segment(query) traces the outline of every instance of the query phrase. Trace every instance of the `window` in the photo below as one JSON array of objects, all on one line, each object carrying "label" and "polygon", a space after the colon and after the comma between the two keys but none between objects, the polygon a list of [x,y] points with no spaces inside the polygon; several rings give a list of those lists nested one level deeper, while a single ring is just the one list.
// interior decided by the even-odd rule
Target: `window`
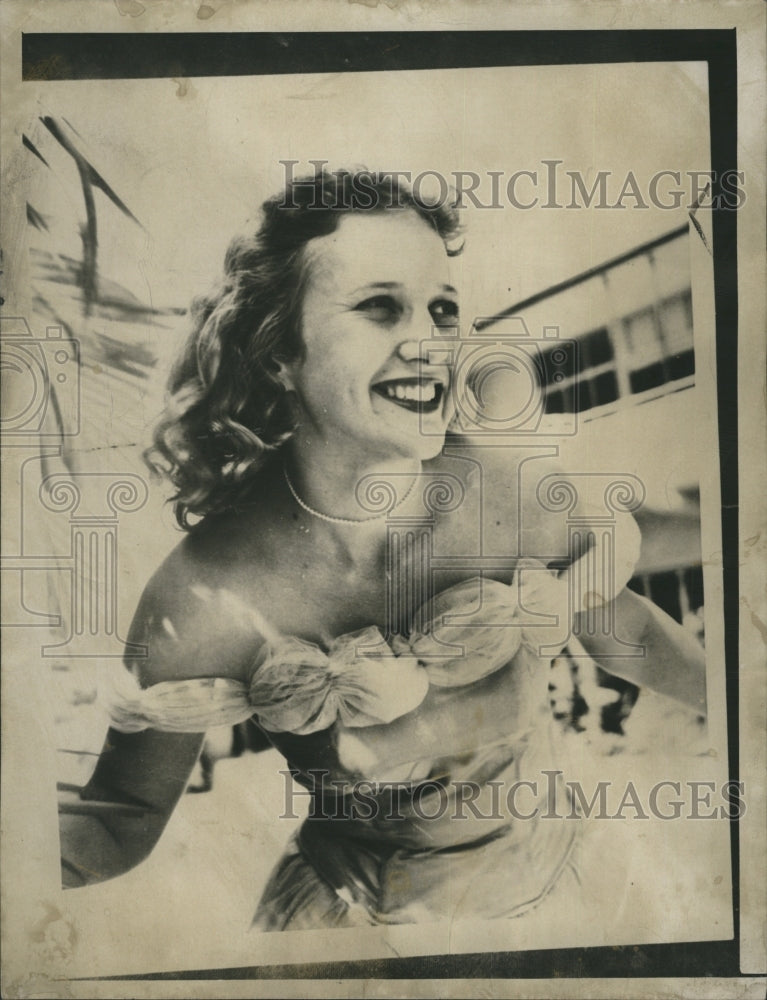
[{"label": "window", "polygon": [[555,349],[545,352],[543,367],[546,413],[580,412],[615,401],[618,397],[618,385],[615,370],[614,352],[608,329],[603,327],[586,334],[577,341],[577,353],[568,365],[556,367],[551,361]]},{"label": "window", "polygon": [[576,338],[577,352],[571,361],[557,366],[551,357],[558,348],[554,347],[543,353],[542,375],[546,414],[581,412],[612,403],[622,397],[639,394],[693,376],[695,369],[694,358],[691,289],[687,288]]},{"label": "window", "polygon": [[699,615],[704,605],[702,566],[694,565],[666,571],[637,575],[628,582],[629,589],[650,599],[678,622],[688,624],[691,616]]},{"label": "window", "polygon": [[694,374],[694,360],[691,293],[685,290],[624,318],[622,322],[627,360],[628,377],[631,393],[639,393]]}]

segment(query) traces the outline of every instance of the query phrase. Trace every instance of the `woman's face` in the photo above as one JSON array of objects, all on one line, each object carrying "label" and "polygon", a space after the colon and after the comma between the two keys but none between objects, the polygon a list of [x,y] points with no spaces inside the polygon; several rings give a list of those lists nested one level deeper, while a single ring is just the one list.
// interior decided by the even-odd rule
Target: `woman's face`
[{"label": "woman's face", "polygon": [[309,278],[302,311],[304,358],[286,367],[289,382],[298,397],[302,435],[328,446],[338,442],[353,461],[397,457],[431,458],[441,450],[447,425],[451,417],[449,350],[455,343],[439,343],[440,326],[446,338],[457,335],[457,293],[449,283],[448,260],[441,237],[415,212],[403,209],[368,215],[346,215],[333,234],[312,240],[307,246]]}]

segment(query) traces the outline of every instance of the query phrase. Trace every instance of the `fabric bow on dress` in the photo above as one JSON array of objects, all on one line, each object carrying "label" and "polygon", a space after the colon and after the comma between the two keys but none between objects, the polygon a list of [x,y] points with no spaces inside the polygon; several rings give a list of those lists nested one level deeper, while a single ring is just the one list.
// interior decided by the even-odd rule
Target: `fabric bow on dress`
[{"label": "fabric bow on dress", "polygon": [[318,645],[293,636],[278,636],[261,644],[248,684],[234,678],[199,678],[161,682],[143,690],[133,675],[120,667],[114,673],[105,700],[114,728],[127,733],[149,728],[173,732],[201,732],[219,725],[234,725],[255,715],[264,730],[306,735],[325,730],[338,723],[350,729],[387,724],[419,707],[431,686],[441,688],[466,686],[485,678],[510,662],[523,644],[531,651],[538,640],[537,629],[521,624],[516,586],[489,579],[471,578],[440,593],[415,614],[413,631],[408,636],[394,635],[388,643],[379,629],[373,626],[337,637],[325,651]]}]

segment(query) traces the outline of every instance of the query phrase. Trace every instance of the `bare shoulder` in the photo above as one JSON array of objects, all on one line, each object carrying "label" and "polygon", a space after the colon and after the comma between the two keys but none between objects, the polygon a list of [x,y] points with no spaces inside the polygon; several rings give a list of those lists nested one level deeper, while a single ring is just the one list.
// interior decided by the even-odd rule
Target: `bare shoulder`
[{"label": "bare shoulder", "polygon": [[129,663],[145,686],[162,681],[216,676],[244,679],[268,628],[259,614],[255,593],[244,591],[234,554],[237,550],[238,534],[223,522],[186,536],[161,564],[146,585],[132,623],[129,640],[147,650],[144,656],[130,658]]},{"label": "bare shoulder", "polygon": [[462,466],[467,483],[481,483],[485,503],[494,506],[504,506],[522,499],[529,501],[545,478],[552,475],[563,476],[564,472],[553,447],[526,442],[500,444],[489,438],[487,443],[457,435],[452,435],[447,439],[445,449],[432,463],[434,468],[441,471],[454,471]]},{"label": "bare shoulder", "polygon": [[555,477],[558,481],[566,477],[554,447],[529,440],[499,444],[497,440],[489,439],[486,443],[451,435],[443,452],[435,462],[440,468],[465,469],[465,475],[480,493],[485,530],[491,534],[485,541],[490,546],[513,547],[521,555],[549,560],[567,548],[567,527],[562,514],[555,514],[542,502],[541,495],[548,477]]},{"label": "bare shoulder", "polygon": [[[600,501],[600,490],[604,493],[603,478],[574,474],[561,463],[556,445],[528,439],[499,445],[489,438],[487,444],[451,435],[443,452],[433,463],[435,468],[456,470],[462,466],[469,471],[466,478],[479,484],[484,523],[493,533],[492,544],[503,544],[502,537],[513,534],[519,555],[538,559],[550,565],[567,565],[577,556],[572,545],[570,514],[577,502],[577,518],[581,534],[590,525],[602,525],[604,520],[604,503]],[[631,513],[612,511],[611,524],[616,531],[615,545],[624,563],[633,565],[638,561],[641,536]]]}]

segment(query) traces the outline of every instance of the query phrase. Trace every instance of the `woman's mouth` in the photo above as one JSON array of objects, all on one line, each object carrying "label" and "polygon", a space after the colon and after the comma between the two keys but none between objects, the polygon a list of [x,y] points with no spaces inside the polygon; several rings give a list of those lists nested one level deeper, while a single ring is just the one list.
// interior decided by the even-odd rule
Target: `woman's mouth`
[{"label": "woman's mouth", "polygon": [[391,403],[411,412],[424,413],[435,413],[440,408],[444,394],[444,386],[438,382],[426,379],[413,378],[384,381],[373,385],[372,390]]}]

